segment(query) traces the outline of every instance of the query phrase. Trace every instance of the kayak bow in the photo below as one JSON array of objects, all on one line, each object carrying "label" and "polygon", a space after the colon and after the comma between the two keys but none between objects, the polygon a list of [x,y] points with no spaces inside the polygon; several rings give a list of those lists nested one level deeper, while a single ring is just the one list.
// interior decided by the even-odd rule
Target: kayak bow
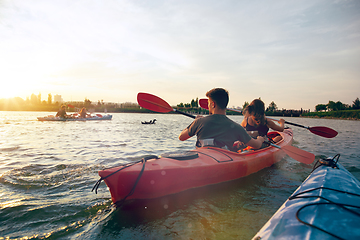
[{"label": "kayak bow", "polygon": [[333,158],[321,159],[314,166],[314,170],[300,186],[277,211],[255,236],[252,240],[279,239],[360,239],[360,182],[338,162],[339,154]]}]

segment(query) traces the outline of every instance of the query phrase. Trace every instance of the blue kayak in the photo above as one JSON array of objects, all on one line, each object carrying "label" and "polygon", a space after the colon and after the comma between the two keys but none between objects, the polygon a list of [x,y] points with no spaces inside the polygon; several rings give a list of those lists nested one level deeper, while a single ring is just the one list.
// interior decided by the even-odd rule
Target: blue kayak
[{"label": "blue kayak", "polygon": [[40,121],[89,121],[93,120],[97,121],[102,120],[110,120],[112,119],[112,115],[104,115],[96,114],[95,116],[87,117],[86,118],[74,117],[66,118],[56,117],[52,115],[45,117],[38,117],[36,118]]},{"label": "blue kayak", "polygon": [[253,238],[253,240],[276,239],[352,239],[360,239],[360,182],[338,162],[339,154],[333,158],[321,159],[314,165],[314,169],[305,181],[300,186],[277,211]]}]

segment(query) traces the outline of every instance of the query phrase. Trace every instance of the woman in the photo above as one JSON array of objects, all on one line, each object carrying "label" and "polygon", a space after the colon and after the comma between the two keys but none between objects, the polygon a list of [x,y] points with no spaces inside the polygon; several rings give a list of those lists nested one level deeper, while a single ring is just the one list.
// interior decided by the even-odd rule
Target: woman
[{"label": "woman", "polygon": [[81,119],[82,118],[85,118],[90,115],[88,113],[87,115],[86,108],[84,107],[80,110],[79,114]]},{"label": "woman", "polygon": [[[281,125],[277,125],[273,120],[269,119],[265,116],[265,106],[262,100],[258,99],[254,99],[244,110],[244,118],[241,124],[249,134],[251,136],[256,138],[258,136],[266,136],[269,129],[282,132],[284,130],[284,126],[285,120],[283,119],[279,119],[278,123]],[[275,139],[272,140],[276,141]]]}]

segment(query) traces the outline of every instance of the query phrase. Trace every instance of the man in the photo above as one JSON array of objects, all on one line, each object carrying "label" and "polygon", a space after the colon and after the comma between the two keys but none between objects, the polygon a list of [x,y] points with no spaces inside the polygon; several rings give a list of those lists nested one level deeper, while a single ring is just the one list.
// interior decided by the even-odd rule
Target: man
[{"label": "man", "polygon": [[230,150],[234,150],[233,147],[234,142],[239,141],[256,149],[260,148],[265,139],[259,135],[256,140],[250,136],[241,125],[233,121],[226,116],[226,109],[229,99],[229,94],[225,89],[219,88],[214,88],[206,93],[208,100],[209,116],[203,117],[198,115],[196,118],[188,127],[183,130],[179,136],[179,140],[184,141],[197,134],[197,147],[209,145],[210,146],[224,147]]},{"label": "man", "polygon": [[64,105],[62,105],[60,110],[57,112],[56,117],[65,118],[69,117],[68,116],[66,113],[66,106]]}]

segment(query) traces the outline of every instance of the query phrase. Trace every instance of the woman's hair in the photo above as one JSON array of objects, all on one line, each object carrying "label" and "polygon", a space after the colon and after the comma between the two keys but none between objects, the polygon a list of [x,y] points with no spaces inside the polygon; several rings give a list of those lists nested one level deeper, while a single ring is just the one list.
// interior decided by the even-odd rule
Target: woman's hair
[{"label": "woman's hair", "polygon": [[255,99],[244,109],[244,113],[249,113],[247,114],[252,115],[256,118],[259,119],[262,125],[265,123],[265,105],[263,101],[259,99]]},{"label": "woman's hair", "polygon": [[222,88],[216,88],[212,89],[206,93],[206,96],[216,103],[217,106],[222,109],[226,109],[229,99],[229,95],[228,91]]}]

